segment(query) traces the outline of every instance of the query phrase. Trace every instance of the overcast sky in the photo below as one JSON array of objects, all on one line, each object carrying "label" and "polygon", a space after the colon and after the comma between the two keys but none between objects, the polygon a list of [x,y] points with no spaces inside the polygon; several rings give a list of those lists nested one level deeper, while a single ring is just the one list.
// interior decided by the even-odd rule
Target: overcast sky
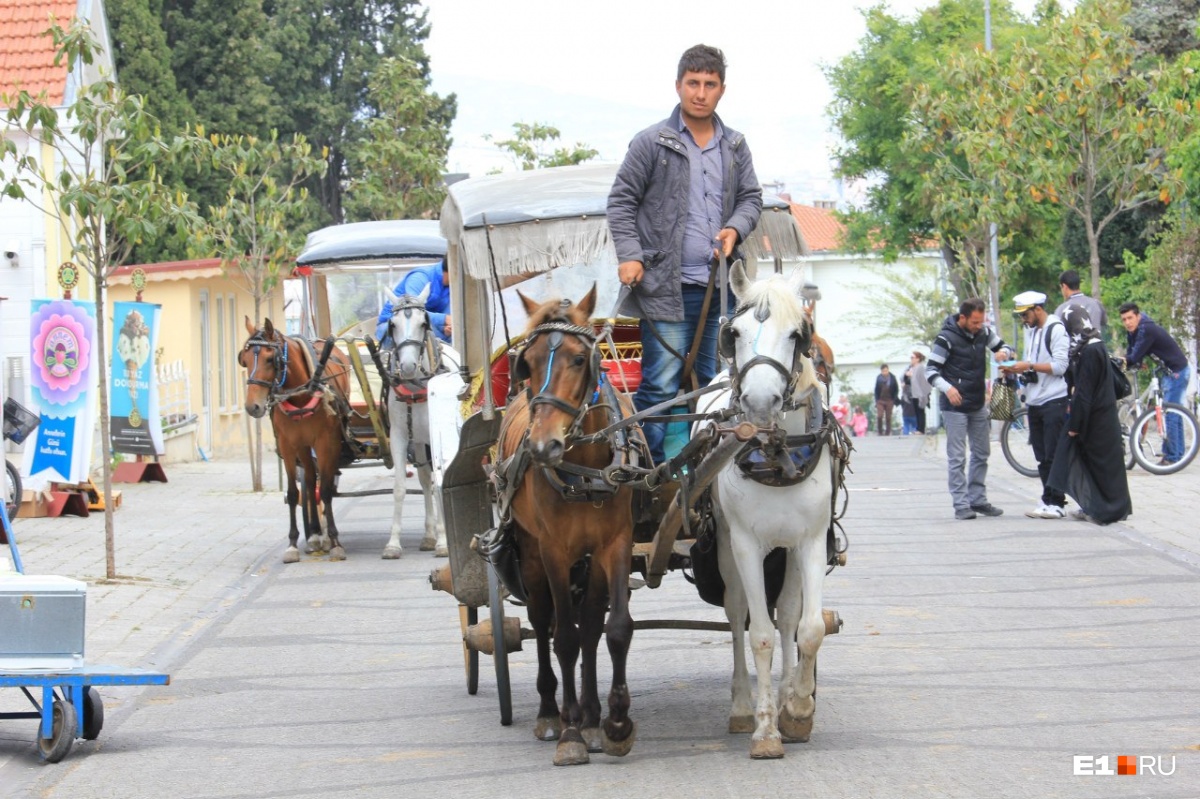
[{"label": "overcast sky", "polygon": [[[513,162],[482,136],[509,137],[515,122],[552,124],[561,130],[564,144],[583,143],[599,150],[601,160],[620,161],[634,133],[664,118],[678,101],[673,87],[679,55],[692,44],[707,43],[723,49],[727,59],[726,91],[718,112],[728,125],[746,134],[761,182],[781,181],[799,203],[831,198],[836,189],[829,177],[829,153],[833,140],[824,110],[832,97],[820,68],[855,50],[863,34],[862,0],[693,0],[683,3],[630,0],[584,3],[573,0],[425,0],[432,28],[426,47],[431,59],[434,91],[458,94],[458,109],[449,161],[450,171],[482,175],[494,168],[515,169]],[[933,4],[933,0],[891,0],[890,9],[903,16]],[[1019,12],[1030,14],[1036,0],[1014,0]]]}]

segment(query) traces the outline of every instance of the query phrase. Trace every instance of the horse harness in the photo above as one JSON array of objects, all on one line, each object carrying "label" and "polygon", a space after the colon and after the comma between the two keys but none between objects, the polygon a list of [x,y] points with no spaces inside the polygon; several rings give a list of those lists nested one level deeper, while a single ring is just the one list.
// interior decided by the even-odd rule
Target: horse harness
[{"label": "horse harness", "polygon": [[[803,368],[803,359],[811,348],[812,335],[810,330],[804,329],[793,332],[793,358],[790,368],[771,357],[757,354],[739,368],[736,356],[736,334],[733,324],[734,319],[751,311],[750,305],[743,305],[735,310],[734,314],[721,327],[718,334],[718,354],[730,362],[731,388],[735,403],[739,401],[741,382],[752,367],[763,365],[769,366],[783,376],[787,386],[783,398],[783,408],[784,412],[796,409],[800,403],[794,396]],[[753,309],[754,318],[761,324],[769,318],[770,310],[763,305]]]},{"label": "horse harness", "polygon": [[[247,385],[256,385],[266,388],[268,392],[267,400],[268,412],[278,408],[291,420],[303,420],[313,415],[326,397],[326,380],[322,376],[324,364],[320,363],[312,342],[305,339],[297,339],[304,345],[301,352],[309,368],[310,380],[298,387],[285,392],[283,388],[288,378],[289,347],[290,337],[280,336],[281,341],[269,340],[262,330],[258,330],[247,341],[243,350],[253,353],[254,363],[248,370]],[[276,381],[267,381],[256,377],[262,349],[271,351],[271,362],[276,374]],[[345,405],[344,411],[350,410],[344,399],[335,389],[333,401],[340,406]],[[303,394],[310,394],[308,401],[301,405],[294,404],[292,398]]]},{"label": "horse harness", "polygon": [[[441,349],[429,324],[427,315],[423,335],[419,338],[407,338],[393,344],[391,357],[388,364],[387,377],[393,392],[399,401],[411,405],[428,401],[428,381],[432,377],[449,371],[442,360]],[[402,378],[398,372],[398,355],[406,347],[417,348],[426,358],[417,357],[418,376],[410,379]],[[425,312],[424,305],[417,298],[405,295],[399,299],[392,311],[392,319],[402,314],[407,319],[411,319],[415,310]],[[411,416],[410,414],[409,431],[411,440]]]}]

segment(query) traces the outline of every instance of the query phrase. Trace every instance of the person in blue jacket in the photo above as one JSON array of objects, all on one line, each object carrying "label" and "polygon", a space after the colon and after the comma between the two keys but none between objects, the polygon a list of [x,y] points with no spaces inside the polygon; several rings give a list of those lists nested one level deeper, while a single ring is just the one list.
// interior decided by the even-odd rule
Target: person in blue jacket
[{"label": "person in blue jacket", "polygon": [[[1133,302],[1126,302],[1119,307],[1120,318],[1127,332],[1127,346],[1126,359],[1129,369],[1139,368],[1144,358],[1154,358],[1162,364],[1163,372],[1160,382],[1165,402],[1181,404],[1190,379],[1190,367],[1186,355],[1169,333],[1140,311],[1139,306]],[[1170,465],[1177,461],[1184,452],[1182,421],[1170,414],[1167,419],[1167,437],[1159,465]]]},{"label": "person in blue jacket", "polygon": [[[449,343],[452,331],[450,308],[450,296],[448,270],[447,264],[443,261],[428,266],[416,268],[408,272],[396,285],[394,293],[398,295],[418,296],[428,286],[430,290],[425,305],[434,334],[439,340]],[[384,303],[377,320],[376,339],[382,343],[387,335],[389,322],[393,312],[393,303],[391,298]]]}]

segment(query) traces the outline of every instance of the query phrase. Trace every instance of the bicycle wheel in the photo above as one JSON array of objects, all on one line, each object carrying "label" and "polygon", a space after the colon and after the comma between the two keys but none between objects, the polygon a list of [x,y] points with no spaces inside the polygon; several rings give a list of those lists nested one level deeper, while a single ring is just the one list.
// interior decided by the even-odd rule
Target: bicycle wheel
[{"label": "bicycle wheel", "polygon": [[[1152,407],[1143,413],[1135,423],[1131,441],[1133,455],[1140,467],[1156,475],[1172,474],[1185,468],[1195,458],[1200,442],[1197,420],[1184,406],[1174,403],[1163,403],[1161,409]],[[1169,463],[1162,462],[1167,454],[1166,448],[1168,431],[1173,427],[1179,430],[1181,441],[1181,450],[1175,460]]]},{"label": "bicycle wheel", "polygon": [[23,489],[19,470],[10,462],[5,459],[5,475],[3,487],[3,497],[6,513],[10,523],[14,521],[21,502]]},{"label": "bicycle wheel", "polygon": [[1136,464],[1131,443],[1131,433],[1134,427],[1135,420],[1134,415],[1136,409],[1134,405],[1126,402],[1118,403],[1118,418],[1120,426],[1124,455],[1125,467],[1127,471],[1133,469]]},{"label": "bicycle wheel", "polygon": [[1021,408],[1014,413],[1014,419],[1004,422],[1000,434],[1001,449],[1008,463],[1018,472],[1027,477],[1038,477],[1037,463],[1030,440],[1026,408]]}]

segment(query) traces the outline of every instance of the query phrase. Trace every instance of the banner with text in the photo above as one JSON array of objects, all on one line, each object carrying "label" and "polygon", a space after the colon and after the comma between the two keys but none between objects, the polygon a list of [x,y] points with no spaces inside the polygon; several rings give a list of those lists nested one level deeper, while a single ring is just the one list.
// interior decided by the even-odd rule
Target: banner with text
[{"label": "banner with text", "polygon": [[83,483],[89,476],[94,433],[97,382],[95,304],[66,300],[34,299],[31,303],[31,389],[32,401],[41,419],[31,446],[26,443],[24,464],[29,489],[41,488],[48,482]]},{"label": "banner with text", "polygon": [[164,451],[156,371],[153,355],[156,349],[161,305],[120,300],[114,304],[110,392],[111,443],[113,451],[142,455],[162,455]]}]

